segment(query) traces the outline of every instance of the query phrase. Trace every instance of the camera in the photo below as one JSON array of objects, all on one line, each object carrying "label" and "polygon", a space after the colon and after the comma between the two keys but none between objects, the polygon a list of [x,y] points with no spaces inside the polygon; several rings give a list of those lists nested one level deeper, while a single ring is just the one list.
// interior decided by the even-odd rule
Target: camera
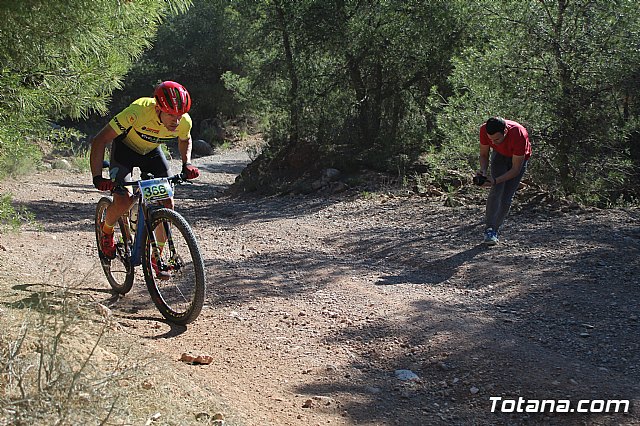
[{"label": "camera", "polygon": [[481,175],[475,175],[473,178],[473,183],[478,186],[480,186],[484,184],[487,180],[487,179],[485,176]]}]

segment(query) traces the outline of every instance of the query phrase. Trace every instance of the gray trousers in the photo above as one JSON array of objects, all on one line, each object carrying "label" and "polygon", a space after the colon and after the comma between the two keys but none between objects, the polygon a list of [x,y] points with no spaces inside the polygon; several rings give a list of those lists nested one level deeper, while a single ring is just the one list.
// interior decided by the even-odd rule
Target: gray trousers
[{"label": "gray trousers", "polygon": [[[528,160],[524,160],[520,174],[505,182],[492,186],[487,199],[486,208],[486,228],[493,228],[494,231],[499,231],[510,209],[513,198],[527,167]],[[512,158],[504,156],[493,150],[491,158],[491,176],[497,177],[502,175],[512,168]]]}]

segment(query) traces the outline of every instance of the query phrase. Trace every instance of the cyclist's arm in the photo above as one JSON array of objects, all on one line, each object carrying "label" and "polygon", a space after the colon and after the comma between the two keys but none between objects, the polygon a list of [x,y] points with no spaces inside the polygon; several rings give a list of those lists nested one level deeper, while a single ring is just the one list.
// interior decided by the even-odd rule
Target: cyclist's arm
[{"label": "cyclist's arm", "polygon": [[192,162],[191,161],[192,141],[192,137],[191,139],[190,135],[188,139],[178,139],[178,146],[182,161],[183,164]]},{"label": "cyclist's arm", "polygon": [[117,135],[116,131],[108,124],[93,138],[91,145],[90,158],[90,164],[92,176],[101,176],[105,151],[106,147]]}]

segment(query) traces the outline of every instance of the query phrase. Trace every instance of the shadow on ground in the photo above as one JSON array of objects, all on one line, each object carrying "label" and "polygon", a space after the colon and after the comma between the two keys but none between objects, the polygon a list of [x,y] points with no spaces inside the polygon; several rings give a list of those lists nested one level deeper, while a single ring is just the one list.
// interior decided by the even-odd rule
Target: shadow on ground
[{"label": "shadow on ground", "polygon": [[[347,348],[354,356],[348,371],[294,390],[300,394],[328,396],[340,402],[340,395],[357,395],[358,403],[340,405],[339,409],[356,423],[419,425],[430,424],[615,424],[640,422],[639,411],[632,405],[640,400],[640,337],[637,313],[639,309],[640,240],[637,233],[638,216],[633,216],[624,224],[616,218],[592,217],[577,221],[570,215],[552,217],[516,216],[507,229],[511,232],[498,247],[489,250],[478,244],[481,224],[466,225],[468,212],[434,211],[429,218],[436,223],[449,223],[445,228],[428,228],[423,221],[407,220],[386,209],[380,224],[338,232],[323,240],[324,251],[271,252],[227,262],[208,261],[207,270],[228,272],[216,278],[214,303],[259,304],[261,299],[279,297],[289,299],[316,290],[344,277],[380,271],[379,280],[371,285],[390,289],[389,297],[411,300],[408,316],[377,316],[375,321],[347,328],[326,337],[328,344]],[[631,399],[631,414],[595,413],[491,413],[491,397],[568,400],[574,405],[580,400]],[[323,200],[288,203],[286,212],[277,199],[241,202],[236,210],[223,204],[211,221],[219,225],[226,218],[228,226],[315,214],[331,204]],[[394,370],[412,369],[421,379],[405,383],[394,377]],[[310,282],[294,278],[295,270],[316,278]],[[359,214],[376,216],[370,212],[344,212],[356,221]],[[528,224],[517,230],[518,223]],[[599,225],[595,233],[593,221]]]}]

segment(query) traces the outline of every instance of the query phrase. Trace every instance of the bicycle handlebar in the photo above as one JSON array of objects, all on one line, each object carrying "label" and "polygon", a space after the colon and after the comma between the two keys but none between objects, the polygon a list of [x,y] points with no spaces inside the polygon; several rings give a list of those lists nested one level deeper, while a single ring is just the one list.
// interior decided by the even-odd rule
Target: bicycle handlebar
[{"label": "bicycle handlebar", "polygon": [[[167,177],[159,177],[159,179],[166,178],[170,183],[178,185],[184,183],[191,182],[190,180],[185,177],[183,173],[180,173],[175,175]],[[148,179],[142,179],[138,180],[129,182],[125,182],[124,184],[117,186],[137,186],[139,183]],[[153,179],[156,177],[150,177],[149,179]]]}]

